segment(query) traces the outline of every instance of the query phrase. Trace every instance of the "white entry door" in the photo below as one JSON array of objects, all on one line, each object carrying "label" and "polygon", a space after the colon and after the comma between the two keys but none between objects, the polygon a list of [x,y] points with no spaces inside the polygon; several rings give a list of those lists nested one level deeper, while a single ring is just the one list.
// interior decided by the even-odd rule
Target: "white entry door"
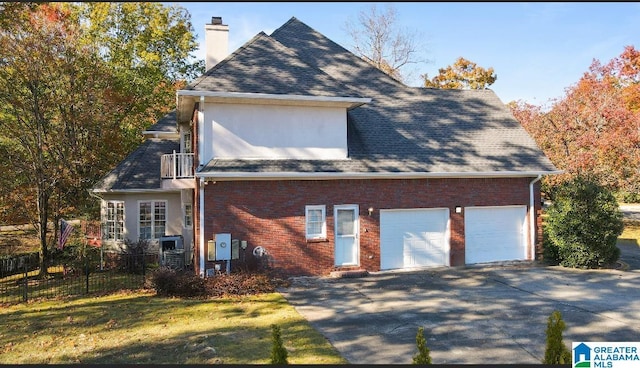
[{"label": "white entry door", "polygon": [[359,234],[358,205],[338,205],[334,207],[335,231],[335,266],[351,266],[359,264]]}]

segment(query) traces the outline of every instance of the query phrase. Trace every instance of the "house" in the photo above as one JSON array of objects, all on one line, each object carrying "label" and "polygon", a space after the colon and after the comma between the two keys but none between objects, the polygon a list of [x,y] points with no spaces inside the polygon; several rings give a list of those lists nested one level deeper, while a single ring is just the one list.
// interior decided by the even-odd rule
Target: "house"
[{"label": "house", "polygon": [[152,239],[160,249],[168,238],[170,248],[184,249],[184,260],[200,275],[208,275],[239,257],[266,256],[271,266],[289,275],[327,275],[334,271],[354,269],[372,271],[437,266],[450,266],[512,260],[533,260],[541,253],[540,178],[559,172],[492,90],[450,90],[408,87],[385,74],[294,17],[269,35],[261,32],[228,56],[226,48],[229,28],[216,16],[206,28],[207,72],[177,93],[176,109],[143,133],[148,139],[93,188],[102,200],[103,242],[116,245],[126,239]]}]

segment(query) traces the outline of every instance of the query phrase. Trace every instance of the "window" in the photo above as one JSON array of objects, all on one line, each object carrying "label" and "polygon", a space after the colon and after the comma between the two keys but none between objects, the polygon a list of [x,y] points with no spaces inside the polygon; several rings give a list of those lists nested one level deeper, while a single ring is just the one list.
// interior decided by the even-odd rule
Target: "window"
[{"label": "window", "polygon": [[184,227],[191,227],[193,224],[193,208],[192,204],[184,204]]},{"label": "window", "polygon": [[166,201],[141,201],[139,204],[139,233],[140,239],[157,239],[165,235],[166,221]]},{"label": "window", "polygon": [[183,136],[183,152],[186,153],[193,153],[192,148],[192,138],[191,131],[186,130],[188,131],[184,131]]},{"label": "window", "polygon": [[326,213],[324,205],[315,205],[311,206],[305,206],[306,228],[306,239],[326,239]]},{"label": "window", "polygon": [[106,201],[105,205],[104,214],[105,233],[104,235],[106,240],[124,240],[124,202],[120,201]]}]

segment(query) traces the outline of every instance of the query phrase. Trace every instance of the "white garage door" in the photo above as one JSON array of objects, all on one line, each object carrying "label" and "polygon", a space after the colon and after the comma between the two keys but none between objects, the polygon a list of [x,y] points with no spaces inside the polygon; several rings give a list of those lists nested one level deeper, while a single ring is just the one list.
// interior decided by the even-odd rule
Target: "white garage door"
[{"label": "white garage door", "polygon": [[466,207],[464,216],[465,224],[465,262],[468,264],[526,259],[525,225],[526,211],[526,206],[507,206],[503,207]]},{"label": "white garage door", "polygon": [[449,209],[430,209],[380,210],[380,233],[381,269],[392,269],[416,267],[444,265],[448,265],[448,231]]}]

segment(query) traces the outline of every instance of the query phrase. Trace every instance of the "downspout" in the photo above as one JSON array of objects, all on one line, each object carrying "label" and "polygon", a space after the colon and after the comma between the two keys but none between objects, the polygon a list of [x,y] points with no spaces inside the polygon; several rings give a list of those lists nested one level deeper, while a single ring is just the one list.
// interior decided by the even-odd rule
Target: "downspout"
[{"label": "downspout", "polygon": [[[198,209],[199,215],[199,267],[200,265],[199,273],[201,277],[205,277],[205,257],[204,252],[205,252],[204,209],[204,195],[205,179],[200,178],[199,187],[199,205]],[[204,144],[204,103],[205,101],[204,96],[200,96],[196,126],[197,132],[195,139],[196,139],[198,158],[198,165],[197,170],[199,171],[204,164],[203,160]]]},{"label": "downspout", "polygon": [[205,277],[205,264],[204,247],[205,243],[204,236],[204,192],[205,180],[202,178],[200,178],[199,187],[199,207],[198,205],[199,218],[199,273],[201,277]]},{"label": "downspout", "polygon": [[535,207],[534,184],[540,180],[541,180],[542,176],[540,173],[538,176],[529,183],[530,201],[530,207],[529,205],[530,213],[529,217],[530,223],[530,227],[529,231],[531,248],[530,255],[532,261],[535,260],[535,234],[536,224]]}]

